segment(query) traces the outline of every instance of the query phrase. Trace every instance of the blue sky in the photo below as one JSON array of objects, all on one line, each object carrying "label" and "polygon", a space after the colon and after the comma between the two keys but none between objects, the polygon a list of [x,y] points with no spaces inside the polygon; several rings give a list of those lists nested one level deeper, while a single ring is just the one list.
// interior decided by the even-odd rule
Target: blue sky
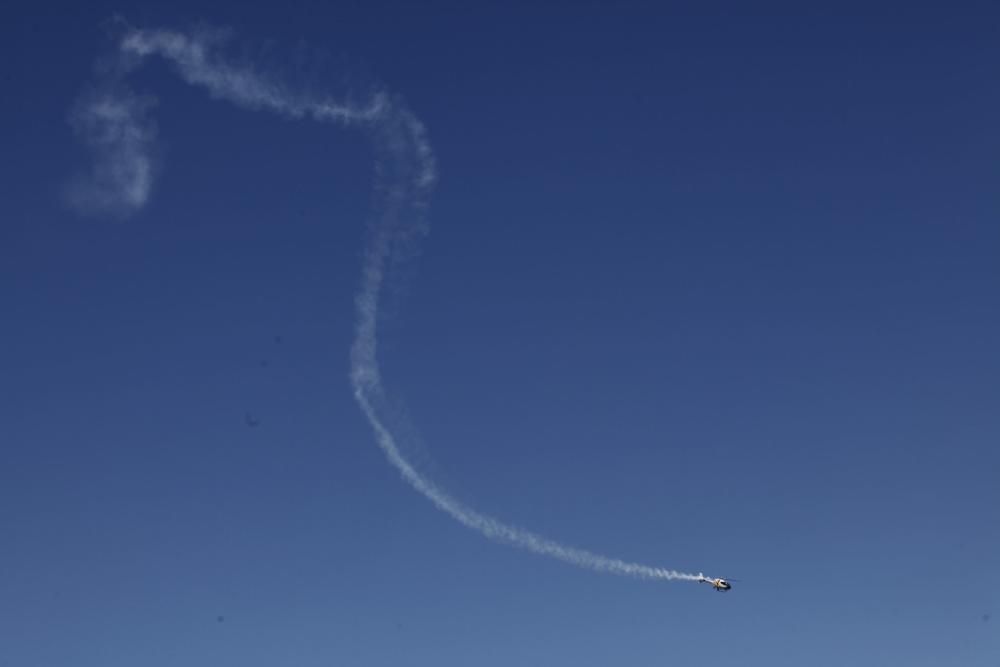
[{"label": "blue sky", "polygon": [[[4,196],[0,198],[0,530],[0,665],[646,665],[996,665],[1000,657],[998,586],[1000,257],[999,11],[987,4],[815,8],[729,5],[421,3],[111,5],[87,6],[11,7],[1,43]],[[372,191],[373,151],[363,132],[240,110],[184,83],[155,60],[128,79],[136,91],[156,96],[158,176],[147,204],[125,222],[83,215],[64,204],[63,189],[91,160],[66,120],[100,58],[114,50],[102,27],[118,11],[138,27],[186,30],[199,22],[235,29],[231,54],[266,72],[337,93],[379,83],[400,96],[426,127],[439,167],[420,253],[403,267],[383,325],[380,351],[386,384],[414,426],[407,453],[444,488],[486,513],[568,544],[631,561],[740,579],[726,596],[689,582],[652,582],[588,572],[486,540],[436,510],[389,467],[351,393],[348,358]]]}]

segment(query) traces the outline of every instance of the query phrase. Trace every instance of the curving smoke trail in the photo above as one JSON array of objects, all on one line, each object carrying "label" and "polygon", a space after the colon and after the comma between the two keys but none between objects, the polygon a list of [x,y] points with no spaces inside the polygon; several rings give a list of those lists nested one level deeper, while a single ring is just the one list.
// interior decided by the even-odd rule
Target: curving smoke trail
[{"label": "curving smoke trail", "polygon": [[387,421],[388,412],[376,352],[380,294],[390,264],[399,254],[402,247],[423,230],[422,212],[436,175],[433,155],[421,122],[396,98],[383,92],[373,93],[367,103],[359,105],[294,90],[251,69],[225,60],[219,49],[223,33],[206,31],[186,33],[125,27],[115,58],[103,68],[102,81],[82,98],[71,115],[73,126],[96,154],[91,174],[71,185],[69,201],[82,211],[125,216],[141,208],[149,198],[153,180],[155,128],[147,113],[153,102],[130,91],[123,80],[149,57],[158,56],[171,64],[182,79],[242,108],[269,111],[291,118],[360,126],[371,133],[376,147],[376,211],[364,260],[362,282],[356,298],[356,332],[351,351],[351,379],[355,397],[373,429],[378,446],[407,483],[455,520],[491,539],[584,568],[649,579],[698,581],[697,575],[620,560],[564,545],[482,514],[452,496],[422,474],[405,458]]}]

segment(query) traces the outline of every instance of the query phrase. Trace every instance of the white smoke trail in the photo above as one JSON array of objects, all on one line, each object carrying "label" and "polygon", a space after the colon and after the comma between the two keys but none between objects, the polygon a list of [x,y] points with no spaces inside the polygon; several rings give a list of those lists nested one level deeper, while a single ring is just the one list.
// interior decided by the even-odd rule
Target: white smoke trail
[{"label": "white smoke trail", "polygon": [[93,152],[96,159],[88,178],[79,178],[71,184],[66,193],[69,203],[80,211],[122,217],[130,214],[142,206],[149,197],[153,178],[153,164],[152,153],[156,127],[145,115],[153,100],[140,98],[110,81],[101,88],[91,91],[82,98],[71,115],[71,123]]},{"label": "white smoke trail", "polygon": [[355,397],[373,429],[378,446],[407,483],[454,519],[488,538],[587,569],[648,579],[698,581],[697,575],[625,561],[566,546],[478,512],[453,497],[419,472],[404,456],[392,431],[386,424],[385,396],[376,354],[379,299],[389,263],[398,255],[400,246],[422,229],[421,211],[436,177],[433,155],[422,124],[400,101],[384,93],[374,93],[366,105],[361,106],[289,90],[281,82],[270,80],[249,68],[229,64],[218,51],[219,33],[200,32],[187,34],[163,30],[140,30],[128,28],[119,44],[118,60],[96,92],[85,96],[73,115],[74,126],[95,150],[96,163],[89,182],[76,185],[72,201],[85,209],[128,215],[142,207],[149,197],[152,181],[152,125],[145,116],[149,104],[128,91],[121,79],[150,56],[159,56],[174,66],[182,79],[242,108],[265,110],[295,119],[308,118],[324,122],[361,125],[372,132],[379,157],[376,166],[379,201],[364,262],[361,286],[356,298],[356,332],[351,351],[351,379]]}]

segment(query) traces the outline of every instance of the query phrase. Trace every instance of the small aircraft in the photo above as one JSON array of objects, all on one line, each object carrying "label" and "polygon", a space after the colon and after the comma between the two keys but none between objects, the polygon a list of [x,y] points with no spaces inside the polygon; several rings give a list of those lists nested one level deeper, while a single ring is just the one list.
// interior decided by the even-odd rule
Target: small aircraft
[{"label": "small aircraft", "polygon": [[248,412],[245,415],[245,421],[246,425],[252,428],[255,428],[261,423]]},{"label": "small aircraft", "polygon": [[710,583],[716,591],[722,592],[730,590],[732,587],[728,580],[721,578],[706,578],[703,574],[699,573],[697,581],[699,582]]}]

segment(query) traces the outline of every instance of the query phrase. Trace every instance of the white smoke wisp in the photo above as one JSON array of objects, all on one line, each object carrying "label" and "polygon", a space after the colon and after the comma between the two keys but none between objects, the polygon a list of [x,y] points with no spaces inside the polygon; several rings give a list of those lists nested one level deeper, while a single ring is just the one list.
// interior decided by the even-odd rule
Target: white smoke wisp
[{"label": "white smoke wisp", "polygon": [[433,154],[423,125],[399,100],[383,92],[374,92],[366,104],[358,105],[293,90],[244,66],[234,65],[220,54],[218,33],[198,32],[188,33],[127,28],[119,43],[118,62],[110,81],[104,82],[103,95],[84,97],[73,117],[86,142],[95,150],[96,164],[90,183],[78,185],[76,202],[121,214],[131,214],[147,203],[152,183],[153,129],[145,114],[148,105],[126,88],[121,79],[150,57],[160,57],[173,66],[184,82],[206,89],[213,98],[229,101],[244,109],[269,111],[293,119],[309,119],[346,125],[358,125],[370,131],[376,146],[376,209],[370,228],[360,289],[356,296],[356,329],[350,355],[350,377],[356,399],[374,432],[376,443],[405,481],[438,508],[460,523],[490,539],[592,570],[655,580],[699,580],[697,575],[620,560],[564,545],[480,513],[455,498],[418,471],[404,455],[396,436],[388,426],[385,396],[377,355],[379,299],[388,270],[404,246],[424,230],[422,213],[436,177]]},{"label": "white smoke wisp", "polygon": [[132,214],[145,204],[150,194],[153,180],[153,148],[156,132],[155,126],[148,116],[148,110],[154,104],[152,99],[139,97],[111,82],[105,82],[103,86],[94,89],[82,97],[71,113],[70,121],[76,132],[88,146],[94,155],[94,162],[89,174],[77,178],[67,189],[66,197],[70,205],[83,213],[123,217]]}]

